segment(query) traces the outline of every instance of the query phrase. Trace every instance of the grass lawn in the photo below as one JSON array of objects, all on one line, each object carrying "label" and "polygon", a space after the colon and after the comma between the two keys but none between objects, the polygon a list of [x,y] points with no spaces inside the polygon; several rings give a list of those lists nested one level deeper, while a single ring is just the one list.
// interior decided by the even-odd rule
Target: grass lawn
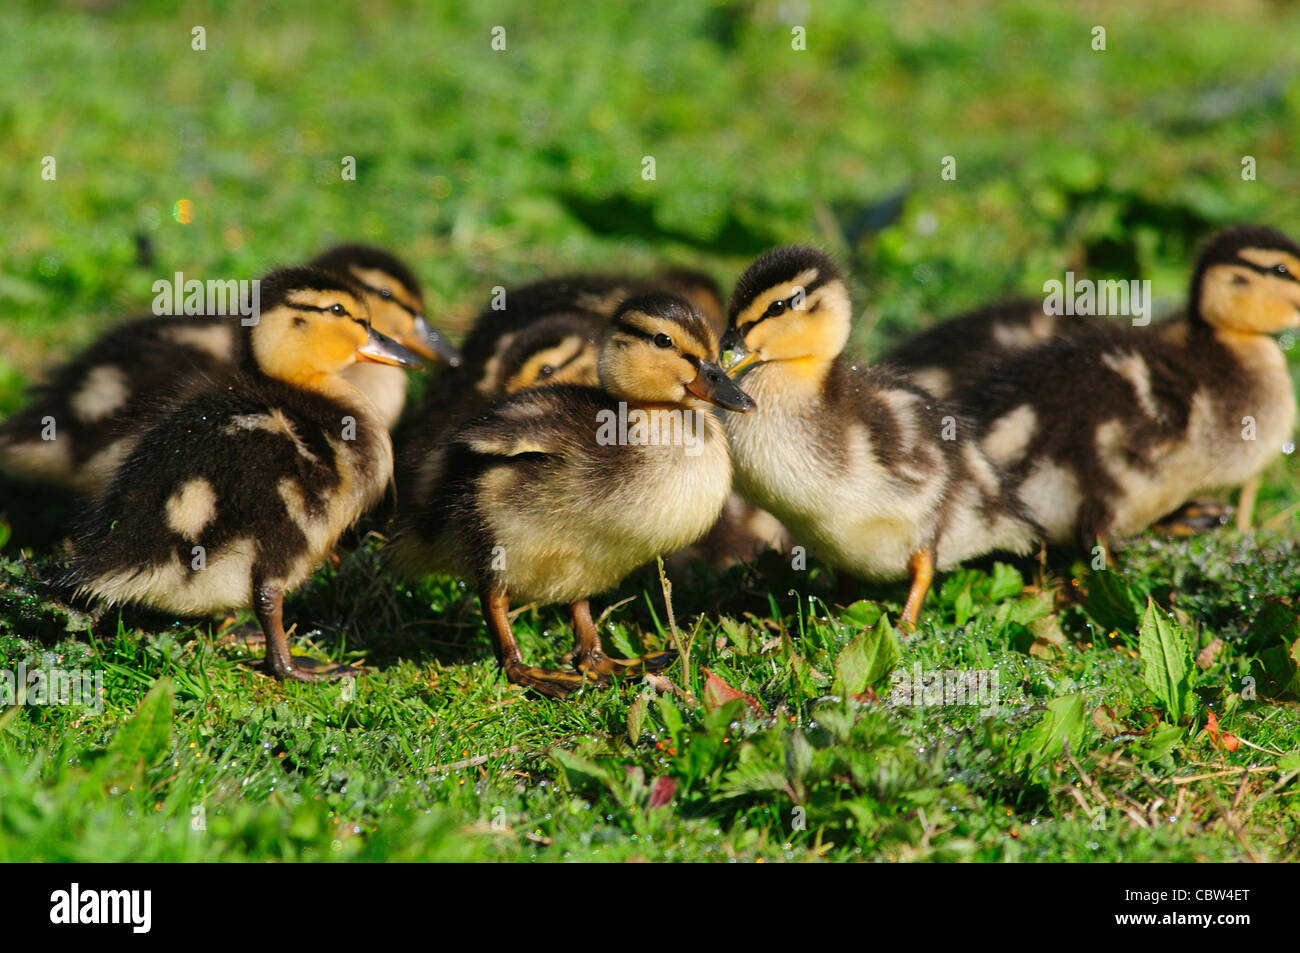
[{"label": "grass lawn", "polygon": [[[32,3],[0,6],[0,198],[0,416],[17,408],[42,365],[70,354],[118,316],[146,311],[157,278],[252,276],[346,238],[388,245],[414,265],[435,322],[459,335],[492,288],[578,267],[643,271],[665,262],[705,269],[727,287],[752,256],[783,241],[819,243],[851,266],[861,316],[853,345],[868,357],[905,332],[1005,294],[1032,294],[1068,269],[1094,277],[1151,278],[1159,302],[1180,304],[1197,242],[1218,226],[1251,219],[1300,235],[1300,8],[1248,2],[1134,4],[763,2],[570,5],[493,0],[470,5],[375,2],[353,11],[303,3]],[[1066,551],[1038,560],[983,562],[939,578],[916,635],[894,633],[903,587],[865,587],[862,601],[836,609],[832,574],[772,552],[753,566],[671,573],[671,597],[653,566],[598,603],[617,649],[689,647],[669,674],[679,693],[654,696],[639,682],[558,702],[526,696],[498,674],[472,590],[448,577],[406,587],[383,574],[381,539],[372,533],[287,600],[300,651],[368,665],[364,678],[331,686],[279,684],[262,675],[220,620],[177,620],[139,611],[87,613],[50,597],[68,501],[19,484],[0,484],[0,660],[103,672],[103,710],[31,704],[0,709],[0,860],[1294,860],[1300,853],[1300,470],[1292,453],[1267,471],[1254,533],[1128,539],[1105,571]],[[515,625],[531,663],[556,663],[571,639],[560,608],[523,608]],[[996,704],[938,703],[933,675],[978,672]],[[917,704],[902,704],[900,689],[920,676]]]}]

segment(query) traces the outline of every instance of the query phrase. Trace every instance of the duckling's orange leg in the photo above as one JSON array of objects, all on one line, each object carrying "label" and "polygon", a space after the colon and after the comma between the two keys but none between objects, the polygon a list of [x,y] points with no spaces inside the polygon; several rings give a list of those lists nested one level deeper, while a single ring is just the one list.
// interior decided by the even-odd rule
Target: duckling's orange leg
[{"label": "duckling's orange leg", "polygon": [[914,629],[919,619],[920,610],[932,583],[934,564],[934,553],[932,547],[924,547],[912,555],[908,561],[908,569],[911,582],[908,595],[900,619],[901,624],[908,628]]},{"label": "duckling's orange leg", "polygon": [[1236,529],[1242,533],[1249,533],[1253,526],[1253,512],[1257,495],[1261,482],[1262,477],[1258,474],[1249,479],[1242,487],[1238,501],[1236,517]]},{"label": "duckling's orange leg", "polygon": [[658,672],[668,667],[677,657],[676,651],[663,651],[632,659],[617,659],[609,657],[605,652],[601,638],[592,618],[588,601],[584,599],[571,604],[572,618],[576,639],[573,661],[574,668],[585,673],[595,673],[597,677],[618,676],[639,676],[648,672]]},{"label": "duckling's orange leg", "polygon": [[359,674],[358,670],[346,665],[335,663],[324,663],[308,657],[291,655],[287,637],[283,627],[283,590],[279,585],[267,583],[254,585],[253,596],[253,609],[266,637],[266,651],[265,664],[270,673],[279,680],[290,679],[305,681],[328,681]]},{"label": "duckling's orange leg", "polygon": [[595,675],[546,669],[526,665],[509,621],[509,603],[506,591],[487,582],[480,584],[480,596],[482,608],[498,661],[511,683],[523,685],[549,697],[563,698],[586,685],[604,685],[606,681]]}]

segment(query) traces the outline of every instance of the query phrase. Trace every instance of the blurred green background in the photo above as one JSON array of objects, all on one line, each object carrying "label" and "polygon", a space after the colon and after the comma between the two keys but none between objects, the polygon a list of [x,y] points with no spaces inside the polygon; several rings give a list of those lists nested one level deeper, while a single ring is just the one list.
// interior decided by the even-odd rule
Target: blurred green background
[{"label": "blurred green background", "polygon": [[[858,345],[874,351],[892,335],[1010,292],[1032,293],[1067,268],[1103,276],[1154,278],[1157,298],[1172,308],[1181,299],[1195,242],[1215,226],[1243,219],[1289,227],[1300,208],[1300,177],[1290,163],[1300,122],[1300,7],[1272,2],[1037,3],[688,2],[583,4],[522,2],[416,4],[380,1],[353,9],[305,3],[7,3],[0,12],[0,192],[4,208],[0,250],[0,412],[16,405],[20,381],[39,363],[83,342],[110,317],[148,306],[151,282],[178,269],[190,276],[244,276],[308,256],[332,240],[358,238],[391,246],[410,259],[427,284],[431,311],[454,331],[484,302],[487,289],[566,267],[646,269],[663,260],[705,268],[727,287],[749,258],[776,242],[812,241],[852,261],[864,312]],[[56,157],[57,180],[41,180],[42,157]],[[342,157],[356,157],[356,181],[341,179]],[[1242,180],[1242,156],[1256,158],[1257,179]],[[943,156],[956,158],[956,180],[941,179]],[[643,156],[654,156],[656,179],[642,179]],[[206,50],[192,50],[194,26],[204,28]],[[505,28],[506,50],[491,49],[496,26]],[[191,221],[177,221],[177,201],[189,200]],[[1104,27],[1106,50],[1094,50],[1094,27]]]}]

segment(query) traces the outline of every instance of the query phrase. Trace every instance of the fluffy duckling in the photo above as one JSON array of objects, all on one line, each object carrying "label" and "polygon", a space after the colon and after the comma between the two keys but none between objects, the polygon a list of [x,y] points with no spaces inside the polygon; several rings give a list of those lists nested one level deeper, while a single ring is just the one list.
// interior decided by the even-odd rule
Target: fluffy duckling
[{"label": "fluffy duckling", "polygon": [[975,418],[985,452],[1007,470],[1025,504],[1053,542],[1076,541],[1086,549],[1112,536],[1136,533],[1198,492],[1240,485],[1257,476],[1291,442],[1296,412],[1293,386],[1283,352],[1270,335],[1300,323],[1300,247],[1272,228],[1245,226],[1222,231],[1204,248],[1192,277],[1187,318],[1157,333],[1132,333],[1133,329],[1107,326],[1062,336],[1019,354],[959,390],[955,397]]},{"label": "fluffy duckling", "polygon": [[[1061,336],[1118,326],[1116,322],[1097,317],[1055,315],[1045,311],[1043,300],[1022,299],[996,303],[950,319],[910,336],[884,353],[883,362],[905,369],[909,375],[937,397],[947,399],[1011,358]],[[1193,499],[1152,526],[1158,531],[1174,535],[1189,535],[1216,528],[1228,522],[1230,508],[1213,498]],[[1147,327],[1134,327],[1126,333],[1137,335],[1154,334],[1177,345],[1184,338],[1188,319],[1185,311],[1178,311]],[[1236,509],[1236,527],[1243,534],[1251,530],[1253,506],[1259,483],[1258,476],[1244,483]]]},{"label": "fluffy duckling", "polygon": [[[177,315],[137,319],[112,328],[72,360],[54,369],[45,383],[35,388],[30,404],[0,426],[0,469],[15,478],[52,483],[90,496],[101,492],[140,436],[141,422],[194,385],[218,379],[241,364],[246,338],[238,317],[211,315]],[[454,365],[459,362],[455,350],[421,315],[419,284],[404,264],[387,252],[365,246],[347,245],[328,250],[316,260],[326,271],[355,277],[363,286],[375,329],[421,355]],[[406,382],[402,370],[355,365],[344,373],[373,400],[390,430],[403,408]]]},{"label": "fluffy duckling", "polygon": [[850,365],[842,354],[850,335],[852,312],[848,290],[834,263],[826,255],[807,247],[787,246],[764,253],[741,277],[730,301],[730,325],[723,340],[724,362],[758,403],[757,414],[725,417],[739,493],[777,517],[808,550],[847,574],[884,580],[910,577],[911,585],[901,619],[914,626],[935,570],[994,550],[1027,553],[1037,533],[997,467],[986,458],[974,440],[974,429],[954,410],[904,376],[888,368]]},{"label": "fluffy duckling", "polygon": [[[495,652],[509,680],[558,698],[587,683],[605,684],[611,676],[660,669],[672,661],[672,652],[623,661],[608,658],[590,614],[588,598],[614,587],[633,569],[702,536],[716,520],[730,490],[731,470],[725,435],[712,406],[748,413],[755,405],[718,367],[716,338],[706,321],[686,301],[662,293],[629,299],[619,307],[603,337],[598,364],[600,387],[557,385],[519,391],[451,433],[428,500],[403,510],[394,547],[395,563],[412,576],[440,570],[476,579]],[[511,600],[570,604],[576,640],[572,672],[527,666],[511,629],[508,612]]]},{"label": "fluffy duckling", "polygon": [[374,404],[341,373],[359,359],[406,367],[420,367],[416,356],[369,326],[364,292],[349,279],[316,269],[294,268],[275,272],[263,279],[261,319],[248,330],[242,365],[231,375],[171,405],[148,426],[105,490],[89,507],[75,540],[75,555],[67,581],[77,592],[111,604],[139,603],[168,612],[195,616],[251,606],[267,638],[267,667],[275,677],[309,680],[348,673],[347,667],[327,667],[291,656],[282,620],[282,596],[306,579],[344,530],[382,495],[392,478],[392,447],[386,426]]},{"label": "fluffy duckling", "polygon": [[[372,327],[423,357],[451,367],[459,366],[460,355],[443,334],[431,326],[426,317],[420,283],[407,265],[385,250],[361,244],[344,244],[330,248],[311,261],[310,265],[338,274],[346,274],[366,291]],[[405,405],[408,376],[402,369],[369,362],[355,364],[344,373],[350,381],[365,392],[380,411],[390,432],[395,427]]]},{"label": "fluffy duckling", "polygon": [[[497,348],[471,384],[463,379],[473,371],[443,376],[406,432],[398,462],[398,495],[419,504],[428,499],[441,465],[446,433],[457,423],[485,410],[502,397],[532,387],[560,383],[598,386],[599,340],[608,320],[592,312],[551,313],[516,331],[503,334],[497,340]],[[775,518],[733,494],[728,500],[716,524],[703,538],[671,558],[670,565],[679,570],[691,562],[702,562],[718,570],[740,561],[751,561],[767,548],[788,549],[788,535]],[[684,284],[693,273],[687,272],[677,279]]]}]

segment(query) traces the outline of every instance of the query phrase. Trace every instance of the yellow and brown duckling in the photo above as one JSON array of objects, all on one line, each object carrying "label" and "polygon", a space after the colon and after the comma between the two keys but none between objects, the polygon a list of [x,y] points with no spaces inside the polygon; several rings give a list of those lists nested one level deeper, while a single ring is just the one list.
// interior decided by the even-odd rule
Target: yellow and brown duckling
[{"label": "yellow and brown duckling", "polygon": [[110,604],[137,603],[183,616],[252,607],[267,638],[267,667],[275,677],[308,680],[348,673],[349,669],[291,657],[282,619],[282,596],[304,581],[340,535],[384,493],[392,478],[393,456],[388,430],[375,406],[343,373],[359,359],[406,367],[420,367],[417,356],[369,326],[365,292],[348,278],[316,269],[290,268],[263,278],[261,314],[247,334],[241,366],[220,382],[197,389],[155,416],[100,496],[90,504],[75,540],[75,556],[66,582],[80,593]]},{"label": "yellow and brown duckling", "polygon": [[[423,500],[429,483],[423,475],[437,468],[444,437],[455,425],[484,410],[505,395],[529,387],[553,383],[598,385],[596,362],[600,337],[623,300],[639,294],[663,290],[716,308],[721,293],[707,275],[677,268],[646,279],[617,274],[583,273],[560,276],[505,290],[481,311],[461,345],[461,365],[432,383],[419,410],[404,425],[397,442],[403,449],[399,463],[399,493]],[[705,314],[716,327],[716,315]]]},{"label": "yellow and brown duckling", "polygon": [[[441,570],[476,580],[496,654],[510,681],[558,698],[585,684],[605,684],[611,676],[660,669],[672,660],[671,652],[623,661],[608,658],[590,614],[588,599],[617,585],[631,571],[702,536],[715,521],[730,491],[731,469],[725,435],[713,407],[748,413],[755,405],[717,366],[717,339],[708,324],[685,300],[662,293],[634,298],[621,304],[603,336],[598,365],[600,387],[560,385],[521,390],[450,433],[429,498],[399,513],[394,563],[412,576]],[[549,670],[526,665],[510,628],[510,601],[570,604],[576,639],[572,671]]]},{"label": "yellow and brown duckling", "polygon": [[730,301],[730,326],[723,340],[724,363],[759,404],[756,414],[725,417],[739,493],[778,518],[809,551],[849,575],[879,580],[910,578],[911,584],[901,620],[914,626],[934,572],[994,550],[1027,553],[1037,533],[998,468],[984,456],[962,416],[898,372],[882,366],[851,365],[842,354],[850,335],[852,312],[849,293],[833,261],[814,249],[788,245],[763,254],[741,277]]},{"label": "yellow and brown duckling", "polygon": [[1053,542],[1077,542],[1086,549],[1113,536],[1138,532],[1198,492],[1247,484],[1291,444],[1296,412],[1292,381],[1281,347],[1268,335],[1300,325],[1300,246],[1271,227],[1243,226],[1218,233],[1202,251],[1192,278],[1187,319],[1157,333],[1133,333],[1133,328],[1103,327],[1072,333],[1018,354],[959,390],[955,397],[976,421],[983,449],[1006,470],[1028,509]]},{"label": "yellow and brown duckling", "polygon": [[[637,283],[619,277],[586,275],[559,279],[527,287],[507,295],[523,313],[541,315],[522,325],[518,315],[510,323],[517,329],[503,332],[492,339],[494,350],[486,360],[467,364],[435,382],[420,412],[404,428],[398,467],[398,495],[418,503],[427,500],[442,461],[446,435],[456,423],[486,409],[502,397],[531,387],[562,383],[598,386],[597,362],[600,338],[611,317],[602,310]],[[671,559],[678,569],[696,560],[720,569],[739,561],[750,561],[767,548],[785,548],[789,537],[774,517],[732,494],[713,528],[701,539]],[[696,307],[716,329],[716,314],[725,313],[715,283],[699,272],[669,269],[653,279],[669,287],[695,291],[689,302],[701,301],[712,308],[713,316]],[[565,290],[573,295],[566,305]]]},{"label": "yellow and brown duckling", "polygon": [[[0,470],[16,478],[47,482],[89,495],[100,493],[140,436],[141,422],[195,385],[215,380],[240,365],[246,340],[239,317],[223,315],[167,315],[130,321],[107,331],[75,358],[51,371],[46,382],[35,388],[28,406],[0,425]],[[387,252],[366,246],[350,245],[331,249],[315,260],[327,271],[352,276],[362,282],[375,329],[425,357],[451,364],[459,363],[456,351],[423,318],[418,282],[403,263]],[[389,428],[395,423],[405,400],[406,376],[398,369],[355,366],[344,373],[373,400]]]}]

